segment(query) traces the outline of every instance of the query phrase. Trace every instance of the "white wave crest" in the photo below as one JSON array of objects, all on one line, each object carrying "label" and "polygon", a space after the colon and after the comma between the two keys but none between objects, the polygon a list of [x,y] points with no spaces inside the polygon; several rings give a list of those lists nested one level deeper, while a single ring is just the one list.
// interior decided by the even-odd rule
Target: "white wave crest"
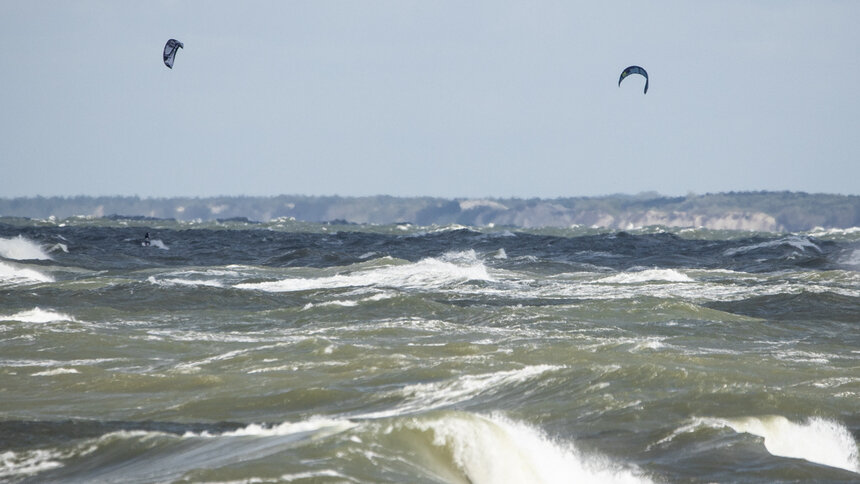
[{"label": "white wave crest", "polygon": [[22,267],[17,265],[0,262],[0,285],[7,284],[11,284],[15,285],[22,284],[31,284],[47,282],[54,282],[53,277],[33,269]]},{"label": "white wave crest", "polygon": [[4,478],[30,476],[48,470],[63,466],[58,460],[61,456],[57,453],[46,450],[32,450],[30,451],[19,452],[7,451],[0,454],[0,478]]},{"label": "white wave crest", "polygon": [[395,392],[408,398],[407,402],[401,407],[386,413],[390,415],[435,409],[467,400],[490,390],[527,381],[539,377],[545,373],[565,368],[564,366],[546,365],[535,365],[513,370],[477,375],[469,375],[439,382],[409,385]]},{"label": "white wave crest", "polygon": [[821,248],[806,237],[800,236],[791,236],[780,239],[773,240],[751,245],[728,249],[724,251],[724,255],[729,257],[764,248],[776,247],[782,245],[788,245],[795,248],[802,253],[809,249],[815,250],[820,253],[822,252]]},{"label": "white wave crest", "polygon": [[807,234],[815,237],[831,236],[846,235],[860,234],[860,227],[838,228],[832,228],[826,229],[822,227],[815,227]]},{"label": "white wave crest", "polygon": [[177,278],[156,279],[154,276],[150,276],[147,281],[152,284],[164,287],[177,286],[195,286],[218,287],[223,287],[222,283],[216,280],[197,280]]},{"label": "white wave crest", "polygon": [[0,257],[16,260],[49,260],[51,259],[41,245],[20,235],[12,238],[0,238]]},{"label": "white wave crest", "polygon": [[73,317],[65,314],[53,311],[41,309],[37,307],[35,309],[19,312],[9,316],[4,316],[0,317],[4,320],[16,321],[28,323],[46,323],[68,321],[76,321]]},{"label": "white wave crest", "polygon": [[605,283],[630,284],[655,281],[662,282],[694,282],[694,280],[685,274],[675,269],[649,269],[647,270],[621,273],[600,279],[596,282]]},{"label": "white wave crest", "polygon": [[79,372],[78,370],[71,368],[55,368],[57,369],[47,370],[35,373],[31,376],[53,376],[69,374],[78,374]]},{"label": "white wave crest", "polygon": [[428,258],[415,263],[399,265],[391,265],[339,275],[317,278],[295,278],[266,282],[237,284],[235,288],[277,292],[286,292],[353,287],[386,287],[419,289],[424,288],[435,288],[447,285],[477,280],[484,281],[493,281],[485,265],[476,259],[469,259],[460,253],[447,256],[444,260]]},{"label": "white wave crest", "polygon": [[770,454],[784,457],[797,458],[820,464],[860,473],[860,453],[857,445],[848,429],[835,421],[814,417],[803,423],[795,423],[782,416],[769,416],[765,417],[750,417],[725,420],[727,426],[738,432],[744,432],[764,438],[764,446]]},{"label": "white wave crest", "polygon": [[469,481],[477,484],[490,483],[497,484],[593,482],[610,483],[642,483],[651,481],[634,470],[602,456],[586,455],[568,443],[554,441],[539,429],[524,423],[513,421],[498,415],[486,416],[461,413],[447,413],[440,418],[410,418],[403,426],[432,434],[433,445],[451,452],[454,463],[465,475]]},{"label": "white wave crest", "polygon": [[312,434],[317,438],[331,435],[349,430],[359,425],[347,419],[331,419],[319,417],[313,417],[308,420],[297,422],[287,422],[273,426],[268,426],[257,424],[250,424],[245,427],[230,431],[215,434],[207,432],[196,433],[187,431],[182,437],[188,438],[243,437],[267,437],[284,436],[300,434]]},{"label": "white wave crest", "polygon": [[[162,240],[158,239],[152,239],[150,242],[150,246],[160,248],[158,249],[165,250],[169,250],[169,248]],[[141,246],[147,246],[146,242],[141,242]]]},{"label": "white wave crest", "polygon": [[57,243],[48,249],[48,253],[49,252],[61,251],[67,253],[69,252],[68,247],[68,245],[63,243]]},{"label": "white wave crest", "polygon": [[671,440],[678,435],[694,431],[698,428],[729,428],[739,433],[746,433],[763,438],[766,450],[772,455],[806,460],[810,462],[860,473],[860,454],[857,443],[847,428],[835,421],[817,417],[812,417],[802,423],[793,422],[783,416],[773,415],[772,416],[746,417],[732,419],[710,418],[698,418],[677,430],[673,434],[657,443],[658,445]]}]

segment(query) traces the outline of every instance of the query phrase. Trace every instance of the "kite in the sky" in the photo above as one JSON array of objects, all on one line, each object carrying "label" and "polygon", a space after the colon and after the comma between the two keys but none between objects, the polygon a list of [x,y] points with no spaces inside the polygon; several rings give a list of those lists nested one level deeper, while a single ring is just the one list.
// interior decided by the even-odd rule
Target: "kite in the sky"
[{"label": "kite in the sky", "polygon": [[175,56],[178,49],[184,47],[182,43],[174,39],[169,39],[164,47],[163,56],[164,63],[167,67],[172,69],[174,61]]},{"label": "kite in the sky", "polygon": [[639,74],[645,77],[645,82],[644,93],[647,93],[648,87],[648,75],[646,71],[642,68],[638,66],[629,66],[623,70],[620,76],[618,83],[619,87],[622,81],[628,76],[632,74]]}]

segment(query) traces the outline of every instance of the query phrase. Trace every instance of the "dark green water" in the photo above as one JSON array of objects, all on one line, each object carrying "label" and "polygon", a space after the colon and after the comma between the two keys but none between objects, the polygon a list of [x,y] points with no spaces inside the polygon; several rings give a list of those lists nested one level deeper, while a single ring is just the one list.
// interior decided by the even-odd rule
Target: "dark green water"
[{"label": "dark green water", "polygon": [[[856,482],[860,476],[860,230],[775,234],[649,229],[619,233],[577,228],[535,231],[397,226],[336,226],[285,221],[262,224],[86,219],[39,221],[4,219],[0,225],[0,482],[455,482]],[[148,230],[152,245],[140,244]]]}]

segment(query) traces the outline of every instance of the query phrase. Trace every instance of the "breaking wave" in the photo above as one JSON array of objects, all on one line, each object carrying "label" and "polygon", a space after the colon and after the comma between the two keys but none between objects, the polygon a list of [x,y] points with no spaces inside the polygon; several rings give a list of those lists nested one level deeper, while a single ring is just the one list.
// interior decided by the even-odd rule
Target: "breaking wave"
[{"label": "breaking wave", "polygon": [[[466,481],[478,484],[488,483],[495,484],[594,482],[607,483],[642,483],[651,481],[636,469],[614,461],[608,457],[583,453],[571,443],[555,441],[538,428],[497,415],[486,416],[459,412],[448,412],[436,417],[427,417],[408,419],[390,430],[417,431],[430,436],[429,445],[447,454],[454,468],[464,476]],[[424,443],[416,435],[417,445]]]},{"label": "breaking wave", "polygon": [[18,260],[49,260],[51,259],[43,247],[39,244],[20,235],[19,236],[10,238],[0,238],[0,257],[7,259]]},{"label": "breaking wave", "polygon": [[240,289],[247,289],[274,292],[285,292],[352,287],[389,287],[419,289],[424,288],[436,288],[447,285],[472,281],[493,281],[485,265],[474,256],[474,252],[451,253],[442,258],[426,258],[414,263],[391,265],[320,278],[295,278],[255,283],[241,283],[234,286]]},{"label": "breaking wave", "polygon": [[746,417],[730,419],[714,418],[696,418],[689,424],[677,430],[670,436],[657,443],[666,442],[681,434],[695,431],[699,428],[729,428],[739,433],[746,433],[762,438],[766,451],[775,456],[801,459],[823,465],[860,473],[860,452],[857,444],[850,432],[845,426],[835,421],[818,417],[812,417],[801,423],[794,422],[782,416],[773,416]]},{"label": "breaking wave", "polygon": [[626,272],[600,279],[596,282],[605,283],[632,284],[644,282],[662,281],[665,282],[695,282],[692,278],[675,269],[650,269],[634,272]]},{"label": "breaking wave", "polygon": [[29,323],[46,323],[68,321],[75,321],[74,318],[66,314],[49,310],[44,310],[37,307],[32,310],[22,311],[9,316],[0,316],[0,320],[5,320]]}]

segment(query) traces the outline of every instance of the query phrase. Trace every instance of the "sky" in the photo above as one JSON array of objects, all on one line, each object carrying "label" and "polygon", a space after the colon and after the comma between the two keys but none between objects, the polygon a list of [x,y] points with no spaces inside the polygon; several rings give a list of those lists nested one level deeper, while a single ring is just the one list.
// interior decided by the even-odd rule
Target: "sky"
[{"label": "sky", "polygon": [[[102,195],[153,197],[241,195],[363,195],[547,198],[655,191],[667,195],[757,190],[783,190],[860,195],[860,2],[855,0],[549,1],[466,0],[102,1],[79,0],[0,3],[0,197]],[[162,63],[162,48],[170,37],[184,42],[171,71]],[[618,86],[620,71],[633,64],[646,68],[651,81],[646,95],[641,76],[632,76]]]}]

